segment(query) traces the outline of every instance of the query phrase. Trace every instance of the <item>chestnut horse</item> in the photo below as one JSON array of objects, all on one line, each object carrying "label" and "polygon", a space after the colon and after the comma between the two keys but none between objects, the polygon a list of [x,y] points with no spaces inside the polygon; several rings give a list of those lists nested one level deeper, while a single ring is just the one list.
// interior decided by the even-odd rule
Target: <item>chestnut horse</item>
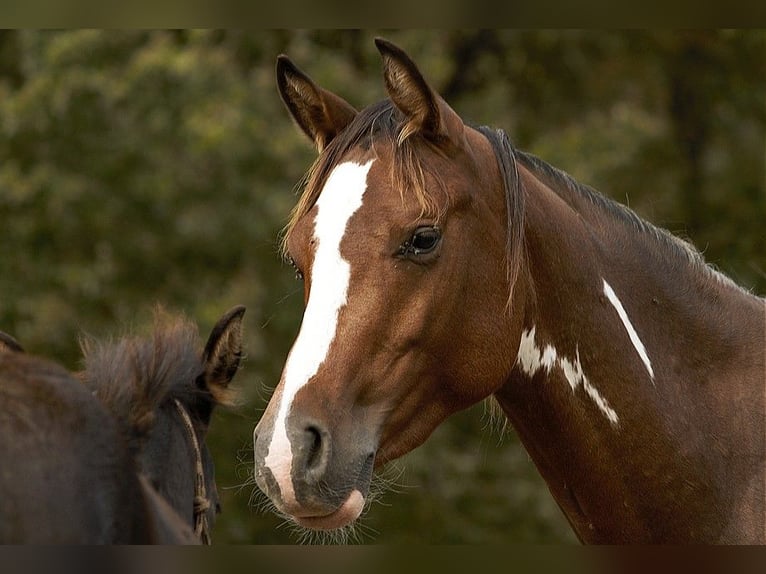
[{"label": "chestnut horse", "polygon": [[16,340],[0,331],[0,454],[5,461],[0,472],[0,543],[22,544],[180,544],[208,543],[218,504],[212,458],[204,442],[213,408],[226,399],[228,386],[239,365],[241,353],[241,320],[245,309],[239,305],[222,316],[213,329],[203,350],[199,346],[197,327],[187,320],[158,313],[154,333],[148,337],[125,337],[113,342],[84,341],[85,369],[74,376],[54,362],[25,354]]},{"label": "chestnut horse", "polygon": [[509,420],[580,540],[586,543],[766,543],[765,473],[766,303],[707,266],[694,248],[536,157],[514,148],[503,131],[468,126],[429,85],[403,50],[378,38],[388,99],[360,111],[315,83],[283,55],[277,61],[277,86],[290,114],[320,151],[284,235],[285,253],[304,280],[305,315],[278,385],[254,433],[256,481],[280,512],[308,529],[337,529],[354,522],[364,510],[373,470],[419,446],[449,415],[492,396]]}]

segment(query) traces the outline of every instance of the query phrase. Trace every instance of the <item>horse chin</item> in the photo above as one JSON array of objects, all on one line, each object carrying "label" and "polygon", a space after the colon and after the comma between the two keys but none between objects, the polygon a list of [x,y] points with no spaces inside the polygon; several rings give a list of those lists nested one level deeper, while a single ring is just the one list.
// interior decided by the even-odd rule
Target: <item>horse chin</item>
[{"label": "horse chin", "polygon": [[409,429],[408,435],[401,435],[394,440],[390,440],[380,446],[375,456],[375,462],[374,467],[377,470],[385,466],[389,463],[409,453],[424,443],[432,431],[432,429],[425,433],[414,432],[413,429]]},{"label": "horse chin", "polygon": [[318,516],[293,516],[293,520],[300,526],[312,530],[334,530],[342,528],[354,522],[361,514],[365,504],[365,499],[363,494],[358,490],[353,490],[339,508],[329,514]]}]

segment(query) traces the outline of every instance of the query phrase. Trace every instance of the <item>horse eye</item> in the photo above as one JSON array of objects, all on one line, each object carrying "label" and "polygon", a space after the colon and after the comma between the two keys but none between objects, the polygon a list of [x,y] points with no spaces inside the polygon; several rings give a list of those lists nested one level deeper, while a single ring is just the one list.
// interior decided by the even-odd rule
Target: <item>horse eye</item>
[{"label": "horse eye", "polygon": [[437,227],[430,226],[417,228],[411,238],[401,246],[398,253],[401,255],[412,255],[416,256],[429,254],[435,250],[441,239],[441,230]]},{"label": "horse eye", "polygon": [[427,253],[433,250],[438,243],[441,236],[440,231],[436,228],[432,227],[417,230],[413,236],[411,243],[412,249],[415,254]]}]

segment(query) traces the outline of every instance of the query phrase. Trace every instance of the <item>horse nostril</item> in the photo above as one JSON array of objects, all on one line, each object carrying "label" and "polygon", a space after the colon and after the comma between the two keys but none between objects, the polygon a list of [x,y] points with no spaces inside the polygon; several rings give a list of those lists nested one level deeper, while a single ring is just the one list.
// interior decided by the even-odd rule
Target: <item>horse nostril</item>
[{"label": "horse nostril", "polygon": [[303,423],[292,436],[292,447],[293,453],[291,474],[294,482],[314,485],[323,481],[332,455],[332,446],[331,435],[324,425],[313,420],[303,422]]},{"label": "horse nostril", "polygon": [[323,447],[322,432],[315,426],[310,426],[306,429],[307,437],[307,449],[306,466],[307,470],[318,470],[323,464]]}]

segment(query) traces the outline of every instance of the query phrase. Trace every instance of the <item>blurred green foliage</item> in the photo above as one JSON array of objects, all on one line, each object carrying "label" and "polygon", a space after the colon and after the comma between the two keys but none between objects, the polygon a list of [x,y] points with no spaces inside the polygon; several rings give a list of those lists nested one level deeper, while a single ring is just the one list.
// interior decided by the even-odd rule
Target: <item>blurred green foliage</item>
[{"label": "blurred green foliage", "polygon": [[[759,294],[766,291],[765,178],[766,141],[766,35],[760,31],[627,32],[474,30],[36,31],[0,31],[0,220],[3,242],[0,254],[0,328],[16,336],[32,352],[53,357],[72,369],[79,368],[77,337],[84,332],[103,337],[148,322],[155,302],[190,315],[205,336],[217,318],[234,303],[246,304],[246,366],[237,377],[243,405],[216,413],[209,440],[216,460],[224,510],[213,533],[216,543],[279,543],[297,540],[281,520],[257,508],[251,482],[252,430],[262,412],[299,325],[302,309],[301,287],[277,254],[278,235],[294,202],[296,184],[314,157],[312,147],[290,120],[277,95],[273,72],[276,55],[284,51],[322,85],[361,107],[384,97],[379,58],[371,39],[381,34],[407,50],[433,85],[468,122],[505,128],[515,143],[632,208],[651,221],[693,241],[714,265]],[[394,488],[372,506],[359,532],[364,542],[476,543],[481,542],[574,542],[574,537],[512,430],[501,433],[486,429],[488,420],[479,404],[449,420],[423,445],[386,473]]]}]

